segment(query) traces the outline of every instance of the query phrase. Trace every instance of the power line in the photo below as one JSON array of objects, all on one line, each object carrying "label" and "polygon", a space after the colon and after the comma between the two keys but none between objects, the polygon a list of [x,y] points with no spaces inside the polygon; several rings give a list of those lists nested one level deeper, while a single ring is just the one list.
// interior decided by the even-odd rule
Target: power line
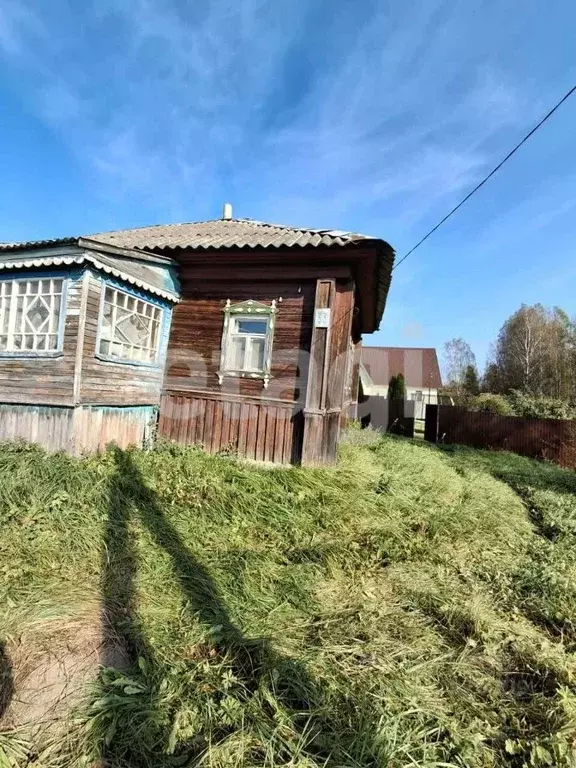
[{"label": "power line", "polygon": [[478,184],[439,222],[418,242],[394,265],[393,269],[395,269],[404,261],[454,214],[473,195],[514,155],[518,150],[557,110],[576,90],[575,84],[563,97],[524,137],[501,161],[482,181]]}]

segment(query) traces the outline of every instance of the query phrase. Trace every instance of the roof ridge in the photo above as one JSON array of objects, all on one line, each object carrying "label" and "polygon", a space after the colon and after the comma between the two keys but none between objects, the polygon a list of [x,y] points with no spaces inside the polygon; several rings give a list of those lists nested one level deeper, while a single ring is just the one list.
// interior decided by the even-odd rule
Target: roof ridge
[{"label": "roof ridge", "polygon": [[[350,230],[342,230],[324,227],[325,228],[317,228],[291,225],[274,222],[269,222],[247,217],[234,217],[229,219],[217,218],[209,219],[198,221],[189,221],[154,224],[123,228],[116,230],[110,230],[109,233],[159,228],[203,225],[201,224],[221,223],[226,225],[228,223],[240,223],[251,224],[258,227],[279,229],[296,232],[329,233],[336,233],[344,235],[361,235],[361,233]],[[100,232],[92,234],[104,234],[104,232]],[[361,236],[366,238],[370,236],[365,235]],[[90,235],[85,235],[82,237],[90,237]]]},{"label": "roof ridge", "polygon": [[409,346],[387,345],[367,345],[363,344],[361,349],[391,349],[414,350],[432,350],[436,351],[436,347],[417,346]]},{"label": "roof ridge", "polygon": [[[295,226],[270,222],[266,222],[254,219],[246,218],[232,219],[227,221],[245,222],[264,227],[282,229],[297,232],[307,232],[321,234],[326,234],[330,233],[335,236],[342,235],[350,236],[353,235],[367,239],[378,239],[352,230],[345,230],[329,228],[318,228]],[[213,221],[219,221],[218,219]]]}]

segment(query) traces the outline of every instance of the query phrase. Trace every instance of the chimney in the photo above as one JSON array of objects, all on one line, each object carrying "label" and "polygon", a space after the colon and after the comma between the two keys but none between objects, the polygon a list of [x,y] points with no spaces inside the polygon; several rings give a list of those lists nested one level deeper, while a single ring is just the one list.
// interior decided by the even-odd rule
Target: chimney
[{"label": "chimney", "polygon": [[223,207],[222,218],[224,220],[228,220],[232,219],[232,205],[229,203],[224,203]]}]

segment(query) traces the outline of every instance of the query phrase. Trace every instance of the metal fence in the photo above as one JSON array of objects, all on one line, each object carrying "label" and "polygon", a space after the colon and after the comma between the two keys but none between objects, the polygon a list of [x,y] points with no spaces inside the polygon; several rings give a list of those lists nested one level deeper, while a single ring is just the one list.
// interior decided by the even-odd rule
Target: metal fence
[{"label": "metal fence", "polygon": [[427,405],[426,413],[425,439],[434,442],[465,445],[477,448],[496,450],[506,450],[527,456],[551,461],[565,467],[576,468],[576,421],[549,419],[533,419],[510,416],[503,416],[486,412],[473,412],[460,407]]}]

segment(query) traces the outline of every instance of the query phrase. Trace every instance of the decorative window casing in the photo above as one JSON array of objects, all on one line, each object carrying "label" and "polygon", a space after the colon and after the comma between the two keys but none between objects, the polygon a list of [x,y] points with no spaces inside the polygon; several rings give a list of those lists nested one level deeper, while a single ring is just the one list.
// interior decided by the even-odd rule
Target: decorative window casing
[{"label": "decorative window casing", "polygon": [[63,341],[63,326],[65,307],[66,279],[62,277],[54,278],[8,279],[0,281],[0,354],[13,355],[47,356],[61,353]]},{"label": "decorative window casing", "polygon": [[119,362],[154,364],[158,363],[164,309],[151,302],[138,297],[104,282],[99,321],[98,355],[104,359]]},{"label": "decorative window casing", "polygon": [[262,379],[267,388],[271,375],[271,364],[273,335],[277,310],[275,300],[269,305],[250,300],[235,304],[227,300],[224,310],[224,323],[221,350],[220,368],[218,372],[218,378],[221,385],[225,376]]}]

